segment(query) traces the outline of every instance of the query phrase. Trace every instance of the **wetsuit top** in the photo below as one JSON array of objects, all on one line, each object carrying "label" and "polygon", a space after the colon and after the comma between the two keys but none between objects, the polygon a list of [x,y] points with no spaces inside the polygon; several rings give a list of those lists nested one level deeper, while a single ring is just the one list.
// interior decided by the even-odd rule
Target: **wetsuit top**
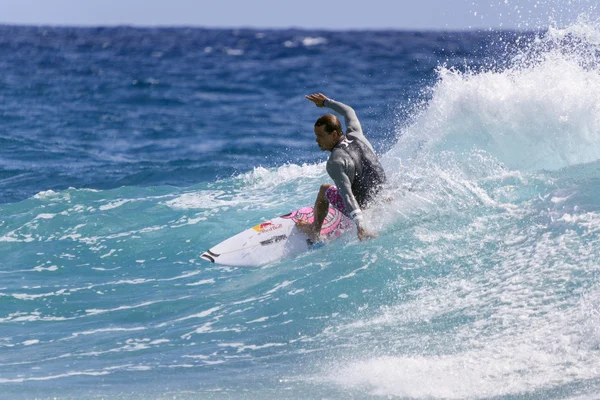
[{"label": "wetsuit top", "polygon": [[346,124],[346,137],[334,147],[326,165],[327,172],[334,181],[339,190],[349,215],[360,228],[362,221],[361,208],[365,208],[377,193],[386,179],[385,174],[372,146],[363,134],[361,126],[355,112],[351,107],[327,98],[323,104],[343,116]]}]

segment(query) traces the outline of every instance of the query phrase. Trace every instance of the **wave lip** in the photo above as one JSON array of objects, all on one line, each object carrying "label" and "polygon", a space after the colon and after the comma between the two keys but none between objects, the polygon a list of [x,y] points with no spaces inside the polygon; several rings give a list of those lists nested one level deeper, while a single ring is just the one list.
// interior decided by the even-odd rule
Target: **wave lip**
[{"label": "wave lip", "polygon": [[581,22],[577,25],[566,29],[551,29],[542,37],[537,38],[518,50],[509,67],[476,71],[470,70],[462,72],[453,68],[440,67],[431,99],[417,112],[413,123],[403,131],[399,142],[391,152],[407,159],[418,152],[432,152],[451,151],[458,154],[468,153],[474,148],[486,151],[508,168],[522,171],[555,170],[578,164],[593,162],[600,159],[600,65],[598,58],[600,47],[600,23],[592,24]]}]

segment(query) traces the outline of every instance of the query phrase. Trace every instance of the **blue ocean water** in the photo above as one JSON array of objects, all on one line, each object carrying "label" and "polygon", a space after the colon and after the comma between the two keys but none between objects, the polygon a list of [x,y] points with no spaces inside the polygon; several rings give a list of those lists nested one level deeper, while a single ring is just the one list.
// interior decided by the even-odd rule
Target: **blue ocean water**
[{"label": "blue ocean water", "polygon": [[[596,281],[600,265],[600,24],[581,18],[576,24],[534,32],[485,32],[313,31],[305,30],[0,27],[0,398],[121,399],[309,399],[356,398],[457,399],[596,399],[600,390],[600,287]],[[365,215],[380,237],[363,243],[348,236],[308,253],[259,268],[224,268],[198,259],[201,252],[251,225],[312,203],[320,184],[328,181],[323,154],[315,145],[312,124],[321,113],[303,95],[319,91],[354,106],[388,173],[387,203],[375,205]]]}]

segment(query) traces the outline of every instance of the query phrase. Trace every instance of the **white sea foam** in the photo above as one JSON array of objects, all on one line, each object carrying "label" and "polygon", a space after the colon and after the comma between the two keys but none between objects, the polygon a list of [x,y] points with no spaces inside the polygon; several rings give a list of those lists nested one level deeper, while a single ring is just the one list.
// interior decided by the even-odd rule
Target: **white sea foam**
[{"label": "white sea foam", "polygon": [[0,383],[21,383],[29,381],[44,381],[57,379],[70,377],[75,376],[98,376],[107,375],[111,373],[108,371],[76,371],[60,374],[50,375],[37,377],[21,378],[16,378],[10,379],[0,378]]},{"label": "white sea foam", "polygon": [[272,347],[279,347],[286,346],[288,343],[268,343],[261,345],[247,345],[244,343],[219,343],[218,346],[221,347],[228,347],[235,348],[238,353],[247,351],[248,350],[254,351]]},{"label": "white sea foam", "polygon": [[43,213],[38,215],[34,218],[34,220],[41,219],[51,219],[55,217],[57,215],[55,214],[47,213]]},{"label": "white sea foam", "polygon": [[85,312],[91,315],[101,314],[113,312],[118,311],[134,309],[146,307],[155,304],[163,302],[164,301],[148,301],[144,302],[134,305],[130,305],[120,306],[115,308],[109,309],[86,309]]},{"label": "white sea foam", "polygon": [[236,49],[226,48],[225,51],[227,55],[234,56],[240,56],[244,54],[244,50],[242,49]]},{"label": "white sea foam", "polygon": [[245,199],[240,193],[239,197],[228,192],[217,190],[218,191],[202,190],[203,191],[185,193],[178,197],[165,203],[169,207],[176,209],[212,209],[217,207],[238,206],[246,201],[251,202],[253,201],[250,199]]},{"label": "white sea foam", "polygon": [[41,266],[38,266],[32,269],[35,271],[41,272],[44,271],[52,271],[50,272],[56,271],[58,270],[58,266],[54,265],[50,265],[52,266],[45,268]]},{"label": "white sea foam", "polygon": [[301,45],[307,47],[317,46],[329,43],[327,39],[322,37],[297,37],[292,40],[288,40],[283,43],[284,47],[293,48],[297,47]]},{"label": "white sea foam", "polygon": [[146,329],[147,328],[142,327],[128,328],[120,328],[117,327],[113,328],[101,328],[87,331],[75,332],[72,335],[72,337],[92,335],[100,333],[115,332],[123,332],[138,331]]},{"label": "white sea foam", "polygon": [[102,211],[105,211],[114,209],[131,202],[135,201],[137,200],[129,199],[122,199],[120,200],[112,201],[107,204],[99,206],[98,209]]},{"label": "white sea foam", "polygon": [[56,296],[66,295],[70,294],[68,290],[66,289],[62,289],[55,292],[46,293],[31,295],[32,294],[18,293],[13,293],[10,295],[16,299],[23,300],[35,300],[39,298],[43,298],[47,297]]},{"label": "white sea foam", "polygon": [[388,156],[406,161],[418,154],[437,153],[450,150],[456,154],[469,153],[473,148],[484,150],[508,168],[524,171],[553,170],[577,164],[600,160],[600,69],[594,53],[600,49],[597,39],[600,29],[597,25],[578,25],[564,30],[553,29],[544,37],[516,57],[511,67],[501,70],[461,72],[443,67],[438,70],[439,79],[433,90],[432,97],[417,115],[412,124],[403,129],[402,135]]},{"label": "white sea foam", "polygon": [[325,169],[325,163],[320,163],[316,164],[305,164],[301,165],[291,164],[287,164],[274,169],[267,169],[263,167],[256,167],[250,172],[240,175],[246,185],[253,189],[264,189],[276,187],[294,181],[299,181],[308,178],[317,178],[326,176]]},{"label": "white sea foam", "polygon": [[215,280],[211,278],[212,279],[208,279],[197,281],[199,282],[189,283],[185,285],[187,286],[197,286],[201,285],[214,284],[215,282]]},{"label": "white sea foam", "polygon": [[273,288],[265,293],[265,295],[273,294],[274,293],[279,290],[287,287],[295,282],[295,280],[293,281],[285,281],[277,285]]},{"label": "white sea foam", "polygon": [[[518,223],[528,214],[488,215],[475,220],[456,237],[444,238],[439,225],[421,226],[418,230],[441,234],[439,240],[432,242],[428,238],[418,246],[423,248],[414,256],[430,265],[451,265],[457,257],[461,260],[461,269],[475,268],[473,273],[466,274],[457,269],[446,277],[432,280],[426,285],[407,294],[404,301],[394,306],[383,306],[378,313],[324,334],[334,336],[339,344],[341,338],[359,336],[364,332],[378,332],[378,339],[385,351],[362,349],[339,360],[336,367],[327,366],[327,379],[347,388],[365,390],[374,395],[416,398],[483,398],[526,393],[579,381],[598,379],[599,375],[596,366],[600,361],[600,354],[596,351],[600,338],[597,327],[600,293],[599,285],[579,289],[583,297],[571,294],[567,288],[576,277],[600,269],[597,262],[600,239],[593,234],[582,240],[581,229],[599,218],[597,214],[587,213],[579,218],[568,220],[571,229],[549,233],[545,225]],[[516,243],[485,255],[485,243]],[[481,270],[476,267],[482,258],[491,257],[493,262],[485,261],[486,269]],[[453,316],[462,316],[468,320],[453,326]],[[444,240],[459,241],[460,245],[446,247]],[[471,264],[461,257],[467,255],[476,255]],[[439,332],[441,321],[449,325]]]},{"label": "white sea foam", "polygon": [[199,313],[180,318],[179,318],[173,321],[182,321],[190,319],[203,318],[207,317],[208,316],[221,309],[222,308],[221,306],[217,306],[206,310]]},{"label": "white sea foam", "polygon": [[9,314],[7,317],[0,318],[0,323],[26,322],[43,321],[64,321],[74,319],[74,318],[59,317],[49,316],[43,316],[39,311],[35,311],[30,313],[24,312],[17,312]]},{"label": "white sea foam", "polygon": [[306,37],[302,39],[302,44],[307,47],[314,46],[322,44],[325,44],[329,41],[325,38],[321,37]]}]

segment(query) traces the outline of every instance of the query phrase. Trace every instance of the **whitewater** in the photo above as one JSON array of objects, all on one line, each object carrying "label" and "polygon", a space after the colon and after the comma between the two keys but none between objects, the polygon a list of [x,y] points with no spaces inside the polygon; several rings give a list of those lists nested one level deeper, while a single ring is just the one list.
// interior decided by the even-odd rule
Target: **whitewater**
[{"label": "whitewater", "polygon": [[[380,237],[362,243],[350,235],[308,253],[259,268],[220,267],[198,258],[204,250],[252,225],[312,203],[321,183],[329,182],[323,160],[298,161],[317,151],[310,135],[312,114],[306,116],[306,148],[287,141],[280,145],[293,157],[274,166],[238,155],[246,170],[212,175],[190,186],[142,181],[106,187],[77,183],[77,187],[37,190],[37,194],[0,204],[0,398],[304,399],[309,398],[502,399],[595,399],[600,391],[600,245],[600,24],[584,17],[574,24],[530,34],[491,33],[489,46],[502,41],[502,50],[464,66],[442,54],[434,61],[433,78],[415,77],[416,90],[391,113],[392,133],[374,138],[389,179],[384,196],[393,200],[376,204],[365,215]],[[317,49],[340,40],[321,33],[276,38],[283,53],[300,48],[316,57],[325,57]],[[354,106],[369,136],[369,106],[353,105],[352,90],[336,98]],[[258,112],[260,104],[254,106],[259,118],[277,124],[278,116]],[[236,52],[230,47],[227,57],[241,57],[253,51]],[[239,88],[245,97],[257,97],[251,87]],[[285,53],[286,63],[304,62],[305,54],[296,59]],[[481,38],[474,38],[473,55],[478,52]],[[332,91],[344,82],[322,84]],[[126,169],[130,159],[113,170]],[[175,83],[165,90],[177,92]],[[262,141],[251,145],[268,148]]]}]

